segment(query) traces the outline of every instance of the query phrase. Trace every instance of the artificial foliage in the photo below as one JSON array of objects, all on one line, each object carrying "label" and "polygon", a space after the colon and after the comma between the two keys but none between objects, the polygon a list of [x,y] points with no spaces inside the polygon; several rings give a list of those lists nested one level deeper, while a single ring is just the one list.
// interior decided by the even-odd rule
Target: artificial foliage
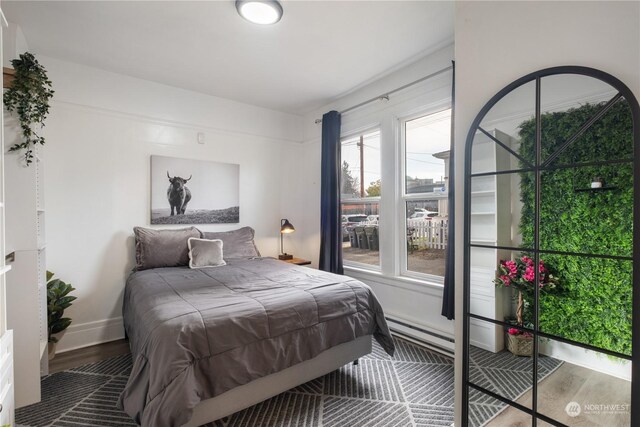
[{"label": "artificial foliage", "polygon": [[9,147],[9,151],[17,151],[24,150],[24,157],[27,165],[32,163],[34,156],[33,151],[36,146],[45,144],[45,138],[36,132],[37,127],[42,128],[49,111],[49,100],[53,97],[52,82],[48,79],[46,71],[42,65],[38,63],[33,54],[26,52],[10,62],[15,70],[14,80],[5,92],[3,98],[6,109],[10,112],[17,114],[22,134],[22,141]]},{"label": "artificial foliage", "polygon": [[[531,327],[529,316],[525,317],[525,299],[531,300],[533,295],[535,279],[535,264],[533,259],[527,255],[523,255],[512,260],[501,260],[498,269],[498,275],[494,281],[497,286],[511,289],[517,291],[516,325],[521,326]],[[539,260],[538,265],[538,280],[540,293],[546,293],[554,291],[557,287],[558,283],[557,279],[545,264],[543,260]],[[508,329],[510,335],[518,335],[521,331],[515,328]]]},{"label": "artificial foliage", "polygon": [[69,294],[76,289],[59,279],[53,278],[54,273],[47,271],[47,301],[48,323],[48,342],[58,343],[58,338],[54,336],[68,328],[71,323],[71,319],[63,316],[65,310],[71,306],[73,301],[78,298]]},{"label": "artificial foliage", "polygon": [[[632,257],[633,187],[633,171],[631,162],[593,166],[593,162],[633,159],[632,115],[626,100],[622,99],[590,127],[550,164],[554,166],[579,165],[541,171],[540,227],[539,231],[540,249],[567,252]],[[545,254],[545,260],[557,273],[561,285],[554,294],[540,293],[539,324],[542,331],[617,352],[631,354],[632,286],[632,262],[627,260]],[[600,103],[584,105],[561,112],[546,113],[541,115],[541,157],[542,163],[604,106]],[[533,173],[521,173],[521,200],[523,204],[520,227],[524,248],[533,248],[535,212],[535,178]],[[531,119],[520,124],[520,155],[530,159],[535,151],[535,120]],[[588,190],[594,178],[601,178],[604,188],[600,190]]]}]

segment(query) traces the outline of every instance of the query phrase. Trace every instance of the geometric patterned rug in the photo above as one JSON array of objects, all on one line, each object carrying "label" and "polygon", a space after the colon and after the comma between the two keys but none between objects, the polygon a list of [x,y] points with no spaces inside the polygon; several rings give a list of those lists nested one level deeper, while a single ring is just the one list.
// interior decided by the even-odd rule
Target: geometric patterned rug
[{"label": "geometric patterned rug", "polygon": [[[513,401],[517,399],[531,388],[533,376],[533,357],[517,357],[506,351],[494,353],[472,346],[470,353],[470,380],[475,384]],[[474,427],[479,427],[485,424],[505,409],[506,405],[500,401],[473,388],[470,388],[469,399],[469,426]],[[554,358],[540,355],[538,359],[538,383],[549,375],[562,365],[562,361]]]},{"label": "geometric patterned rug", "polygon": [[[391,359],[374,340],[373,352],[361,359],[358,365],[348,364],[339,369],[223,419],[211,424],[216,427],[264,427],[268,426],[319,427],[451,426],[453,422],[454,383],[453,359],[395,337],[396,355]],[[42,402],[16,410],[17,426],[40,427],[52,426],[59,427],[85,426],[100,427],[120,427],[136,425],[127,415],[116,408],[116,402],[127,381],[131,367],[131,357],[127,354],[42,377]],[[476,349],[472,354],[472,375],[475,382],[508,397],[515,398],[531,388],[521,378],[531,364],[531,358],[519,358],[505,352],[495,354]],[[475,395],[472,425],[480,426],[492,418],[506,406],[500,402]],[[549,358],[545,362],[545,376],[560,365],[559,361]],[[497,382],[500,377],[510,380]]]},{"label": "geometric patterned rug", "polygon": [[137,425],[128,415],[116,408],[116,404],[120,394],[127,382],[132,363],[130,353],[53,374],[43,377],[41,381],[41,402],[21,408],[16,410],[16,423],[20,426],[99,426],[104,427],[111,426],[116,427]]}]

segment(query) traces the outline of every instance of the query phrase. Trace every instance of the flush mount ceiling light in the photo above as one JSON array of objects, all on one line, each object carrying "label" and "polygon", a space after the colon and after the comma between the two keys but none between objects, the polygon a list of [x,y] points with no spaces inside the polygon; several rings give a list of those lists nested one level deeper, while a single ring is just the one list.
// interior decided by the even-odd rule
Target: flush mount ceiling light
[{"label": "flush mount ceiling light", "polygon": [[280,20],[283,14],[283,9],[279,2],[275,0],[236,0],[235,4],[238,12],[242,17],[250,22],[263,25],[275,24]]}]

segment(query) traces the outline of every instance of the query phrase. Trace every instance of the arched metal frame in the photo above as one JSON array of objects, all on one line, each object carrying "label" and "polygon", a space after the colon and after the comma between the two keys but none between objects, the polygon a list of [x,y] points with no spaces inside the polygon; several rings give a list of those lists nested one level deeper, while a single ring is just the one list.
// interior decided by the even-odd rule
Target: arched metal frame
[{"label": "arched metal frame", "polygon": [[[469,421],[469,389],[473,388],[531,415],[533,427],[540,420],[556,426],[565,425],[537,412],[538,364],[538,337],[544,337],[632,361],[631,408],[630,426],[640,426],[640,215],[636,208],[640,199],[640,162],[636,158],[640,153],[640,107],[637,100],[629,88],[620,80],[609,74],[593,68],[577,66],[559,66],[545,69],[531,73],[516,80],[499,91],[481,110],[473,122],[467,135],[465,151],[464,236],[463,357],[463,397],[462,420],[463,426],[467,426]],[[512,250],[521,250],[517,248],[471,244],[471,203],[472,151],[475,134],[487,113],[507,94],[529,82],[535,81],[536,159],[534,167],[525,170],[497,171],[490,174],[514,173],[526,171],[535,173],[536,191],[536,199],[534,233],[534,249],[526,251],[535,253],[535,265],[538,265],[540,255],[539,240],[540,210],[538,202],[540,198],[540,173],[548,168],[541,166],[541,78],[560,74],[570,74],[588,76],[605,82],[618,91],[618,95],[626,99],[630,108],[633,122],[633,137],[634,153],[633,164],[634,206],[633,229],[633,251],[631,261],[633,261],[632,294],[632,355],[630,356],[544,333],[538,330],[539,289],[535,285],[534,302],[534,329],[523,328],[533,334],[532,404],[530,409],[526,407],[470,382],[469,346],[470,342],[470,322],[472,318],[504,326],[512,326],[505,322],[470,313],[470,265],[471,247]],[[618,161],[601,161],[598,165],[614,164]],[[539,280],[537,268],[535,270],[535,284]],[[569,256],[579,254],[565,253]]]}]

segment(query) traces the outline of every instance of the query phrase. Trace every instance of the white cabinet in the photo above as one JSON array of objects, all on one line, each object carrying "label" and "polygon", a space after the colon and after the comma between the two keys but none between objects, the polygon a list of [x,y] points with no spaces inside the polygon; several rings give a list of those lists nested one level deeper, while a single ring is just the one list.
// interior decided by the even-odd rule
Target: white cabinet
[{"label": "white cabinet", "polygon": [[[35,150],[35,162],[26,167],[21,153],[5,153],[6,242],[7,253],[15,258],[11,263],[12,269],[7,275],[7,327],[14,330],[14,346],[15,398],[16,408],[40,401],[40,377],[48,372],[47,337],[45,239],[44,229],[45,223],[43,198],[43,170],[44,164],[40,150]],[[17,120],[5,112],[5,142],[10,145],[19,138]]]},{"label": "white cabinet", "polygon": [[[470,217],[471,244],[494,246],[512,246],[512,182],[517,174],[495,174],[491,175],[471,177],[471,208]],[[491,248],[472,247],[470,263],[470,306],[471,312],[491,319],[504,320],[504,315],[509,309],[510,300],[502,289],[497,289],[493,282],[499,260],[511,257],[509,252]],[[514,157],[485,134],[478,132],[475,137],[473,145],[473,174],[510,170],[515,168]],[[471,319],[470,340],[472,345],[494,352],[502,350],[504,338],[503,327]],[[515,143],[514,139],[499,130],[492,130],[489,134],[511,148]]]}]

